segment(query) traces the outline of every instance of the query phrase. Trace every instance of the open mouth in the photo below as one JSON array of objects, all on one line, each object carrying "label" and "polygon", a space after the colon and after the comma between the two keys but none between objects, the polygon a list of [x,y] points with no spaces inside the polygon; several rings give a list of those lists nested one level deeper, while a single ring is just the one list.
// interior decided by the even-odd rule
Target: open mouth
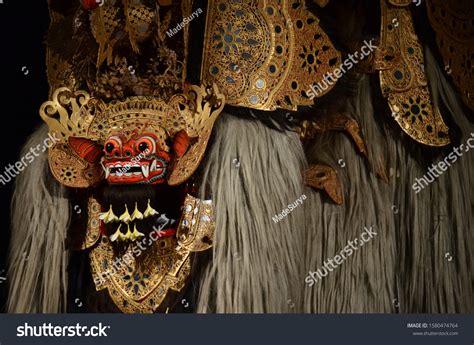
[{"label": "open mouth", "polygon": [[155,182],[165,177],[167,168],[167,162],[163,159],[158,157],[148,161],[133,162],[129,160],[116,160],[112,162],[104,161],[102,164],[105,174],[106,179],[111,183],[147,183]]}]

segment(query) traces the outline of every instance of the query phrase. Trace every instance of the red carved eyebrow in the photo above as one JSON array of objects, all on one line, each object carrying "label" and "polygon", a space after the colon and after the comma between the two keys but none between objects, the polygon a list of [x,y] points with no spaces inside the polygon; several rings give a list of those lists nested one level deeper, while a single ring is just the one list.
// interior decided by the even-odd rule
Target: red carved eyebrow
[{"label": "red carved eyebrow", "polygon": [[75,152],[79,156],[87,161],[88,163],[93,164],[97,163],[100,159],[102,152],[103,147],[95,142],[91,140],[84,138],[69,137],[68,141],[70,146]]},{"label": "red carved eyebrow", "polygon": [[185,130],[182,130],[177,133],[176,134],[173,140],[173,149],[177,156],[179,158],[183,156],[187,150],[190,144],[190,140],[188,135]]}]

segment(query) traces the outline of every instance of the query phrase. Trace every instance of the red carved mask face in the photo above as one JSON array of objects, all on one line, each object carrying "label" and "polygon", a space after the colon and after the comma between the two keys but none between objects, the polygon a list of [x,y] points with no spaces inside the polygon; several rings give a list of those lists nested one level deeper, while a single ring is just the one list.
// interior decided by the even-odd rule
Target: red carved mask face
[{"label": "red carved mask face", "polygon": [[105,141],[104,148],[104,156],[101,163],[105,173],[107,181],[111,184],[138,184],[142,183],[159,184],[165,182],[172,156],[161,146],[154,134],[148,133],[144,133],[139,135],[137,134],[128,140],[120,135],[112,135]]}]

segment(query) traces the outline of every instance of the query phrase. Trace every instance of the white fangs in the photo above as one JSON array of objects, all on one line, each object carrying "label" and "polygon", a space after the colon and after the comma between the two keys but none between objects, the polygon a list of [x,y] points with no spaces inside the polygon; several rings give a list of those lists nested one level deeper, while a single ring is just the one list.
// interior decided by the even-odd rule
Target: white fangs
[{"label": "white fangs", "polygon": [[155,160],[157,159],[153,160],[152,165],[151,163],[150,171],[155,171],[157,166],[157,160]]},{"label": "white fangs", "polygon": [[147,178],[148,178],[150,170],[150,169],[149,165],[142,165],[141,167],[143,174],[144,177]]},{"label": "white fangs", "polygon": [[102,160],[101,159],[100,163],[105,173],[105,178],[107,179],[109,177],[110,173],[110,168],[105,166],[103,161],[103,157]]},{"label": "white fangs", "polygon": [[[105,177],[107,180],[110,176],[117,177],[125,177],[138,176],[143,175],[144,178],[149,178],[151,172],[158,172],[163,173],[166,168],[163,166],[165,162],[159,159],[154,159],[148,164],[138,165],[140,164],[131,164],[129,163],[123,164],[119,162],[112,163],[111,165],[107,166],[101,162],[102,167],[105,173]],[[132,168],[139,168],[142,172],[136,171],[128,171]],[[160,163],[158,166],[158,161]],[[158,176],[153,177],[157,178]]]}]

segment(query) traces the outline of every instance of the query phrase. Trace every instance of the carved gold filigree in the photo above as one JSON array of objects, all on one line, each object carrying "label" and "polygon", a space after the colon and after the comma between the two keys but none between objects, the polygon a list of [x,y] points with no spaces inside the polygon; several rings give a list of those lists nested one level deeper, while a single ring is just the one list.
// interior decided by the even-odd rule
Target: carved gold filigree
[{"label": "carved gold filigree", "polygon": [[[68,144],[68,137],[78,137],[90,139],[101,145],[110,135],[120,131],[126,135],[134,130],[143,131],[147,130],[155,133],[163,147],[167,147],[166,140],[181,130],[185,130],[188,136],[193,139],[191,146],[183,156],[175,161],[175,165],[168,179],[168,184],[176,185],[185,181],[194,173],[203,157],[207,144],[215,122],[225,105],[225,97],[219,91],[215,84],[211,87],[190,85],[184,94],[176,94],[167,102],[153,97],[139,96],[131,97],[123,101],[114,101],[108,104],[91,97],[84,91],[73,92],[63,87],[54,92],[52,101],[45,102],[40,109],[41,118],[48,124],[51,133],[56,133],[60,140],[60,144]],[[99,168],[87,163],[64,145],[56,145],[50,152],[50,164],[54,176],[63,184],[73,187],[88,187],[92,181],[96,182],[102,175]],[[66,176],[62,175],[64,169],[70,169]],[[88,177],[90,173],[98,171],[96,175]],[[67,178],[72,174],[73,178]]]},{"label": "carved gold filigree", "polygon": [[474,110],[474,77],[473,66],[474,62],[473,58],[474,54],[474,27],[472,23],[474,15],[474,2],[471,0],[460,0],[452,2],[448,2],[441,0],[426,1],[427,5],[427,12],[431,24],[436,33],[436,41],[443,58],[445,71],[452,79],[460,91],[464,101],[470,108]]},{"label": "carved gold filigree", "polygon": [[90,18],[91,22],[91,30],[94,37],[99,46],[97,58],[97,66],[100,66],[106,59],[108,63],[111,63],[113,58],[113,50],[118,38],[112,36],[116,29],[116,28],[120,26],[122,22],[120,8],[110,4],[105,3],[96,10],[98,11],[93,11]]},{"label": "carved gold filigree", "polygon": [[190,252],[183,250],[164,249],[159,248],[161,241],[166,242],[166,239],[150,242],[150,246],[154,246],[157,253],[152,256],[148,256],[143,266],[137,264],[131,248],[127,251],[120,261],[123,265],[113,267],[114,257],[112,245],[107,237],[102,236],[98,246],[93,249],[90,254],[92,272],[97,291],[107,289],[110,296],[119,309],[125,313],[153,313],[160,307],[170,290],[180,291],[184,286],[190,272],[191,266]]},{"label": "carved gold filigree", "polygon": [[52,100],[43,103],[40,109],[40,116],[48,125],[50,133],[55,135],[61,142],[66,143],[69,136],[82,137],[86,137],[88,128],[94,117],[89,104],[90,96],[87,92],[78,90],[74,92],[64,86],[54,91]]},{"label": "carved gold filigree", "polygon": [[447,128],[438,109],[432,105],[424,69],[424,58],[422,49],[414,30],[411,14],[408,7],[390,5],[387,0],[381,0],[382,19],[381,24],[381,45],[388,50],[400,54],[399,58],[392,68],[380,71],[380,81],[383,95],[388,98],[389,105],[394,115],[394,119],[409,136],[421,143],[432,146],[443,146],[448,145],[450,141]]},{"label": "carved gold filigree", "polygon": [[[313,105],[313,100],[309,98],[306,92],[312,84],[323,80],[325,73],[330,72],[341,63],[340,54],[333,46],[328,37],[320,27],[318,18],[309,12],[301,1],[279,1],[275,0],[265,1],[254,0],[241,2],[227,2],[209,1],[202,67],[202,80],[215,82],[225,94],[228,104],[264,110],[274,110],[278,108],[296,110],[298,105]],[[320,96],[328,92],[333,87],[328,87]]]},{"label": "carved gold filigree", "polygon": [[[184,204],[183,216],[178,227],[181,239],[167,237],[157,238],[156,234],[142,241],[141,247],[147,250],[155,250],[156,254],[147,256],[143,264],[137,265],[136,256],[143,254],[135,244],[131,244],[124,255],[115,259],[112,244],[106,236],[102,236],[97,246],[91,250],[90,255],[92,272],[97,291],[107,289],[110,296],[119,309],[125,313],[151,313],[163,310],[162,306],[171,290],[178,292],[184,288],[188,280],[191,269],[192,259],[192,253],[209,249],[212,244],[215,224],[214,223],[212,206],[210,202],[197,199],[187,194]],[[89,237],[95,238],[97,231],[97,227],[89,227],[88,231],[94,234]],[[88,217],[99,219],[97,213],[91,212]],[[203,218],[206,214],[210,218]],[[114,264],[114,261],[122,264]],[[186,206],[192,205],[191,209]]]},{"label": "carved gold filigree", "polygon": [[186,196],[183,206],[183,215],[177,235],[179,245],[188,250],[193,252],[206,250],[212,247],[212,243],[214,236],[214,209],[210,200],[201,200],[188,195]]},{"label": "carved gold filigree", "polygon": [[158,14],[156,7],[149,7],[143,4],[128,0],[123,0],[124,10],[126,18],[126,24],[125,28],[129,35],[129,37],[133,50],[137,53],[141,52],[138,46],[138,42],[142,42],[148,38],[152,33],[150,29],[151,25],[155,22]]},{"label": "carved gold filigree", "polygon": [[76,154],[67,144],[60,143],[53,146],[49,149],[49,163],[51,174],[62,184],[74,188],[87,188],[96,185],[103,177],[103,170],[98,166],[90,164]]},{"label": "carved gold filigree", "polygon": [[[199,138],[197,142],[191,146],[184,156],[177,160],[175,167],[168,180],[169,185],[177,185],[185,181],[194,173],[203,157],[215,122],[225,105],[225,97],[218,89],[215,84],[211,87],[199,87],[193,86],[189,88],[183,97],[186,99],[192,99],[193,103],[180,103],[184,108],[183,112],[188,114],[185,123],[185,129],[190,137]],[[179,108],[179,104],[175,106]]]},{"label": "carved gold filigree", "polygon": [[[122,100],[129,96],[146,95],[169,99],[174,93],[183,91],[185,77],[187,48],[177,44],[182,38],[182,32],[171,38],[165,32],[176,26],[178,18],[185,18],[184,13],[176,3],[160,7],[152,1],[134,0],[105,1],[105,2],[93,10],[87,10],[74,1],[58,5],[58,1],[49,1],[51,23],[47,37],[47,64],[50,93],[60,87],[67,87],[72,90],[85,89],[93,96],[109,101],[113,99]],[[189,4],[189,0],[182,2]]]},{"label": "carved gold filigree", "polygon": [[84,241],[82,244],[81,249],[87,249],[93,246],[100,238],[100,227],[101,223],[99,217],[101,210],[101,206],[99,202],[93,197],[89,197],[88,204],[88,222],[86,236]]}]

